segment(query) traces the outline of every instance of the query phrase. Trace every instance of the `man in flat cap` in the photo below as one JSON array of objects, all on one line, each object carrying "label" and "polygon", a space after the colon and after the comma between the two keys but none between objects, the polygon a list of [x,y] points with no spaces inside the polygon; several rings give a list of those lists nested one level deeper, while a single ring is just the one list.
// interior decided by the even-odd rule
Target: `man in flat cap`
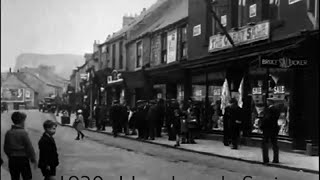
[{"label": "man in flat cap", "polygon": [[238,147],[238,143],[240,135],[240,127],[243,120],[243,114],[242,110],[238,105],[237,101],[235,98],[231,98],[229,102],[229,105],[226,107],[223,119],[224,127],[224,143],[227,147],[229,145],[230,139],[232,144],[232,149],[237,149]]},{"label": "man in flat cap", "polygon": [[120,127],[121,113],[121,107],[118,100],[114,100],[112,103],[112,105],[110,109],[110,117],[112,124],[113,133],[114,137],[117,137]]},{"label": "man in flat cap", "polygon": [[265,164],[269,163],[268,150],[268,143],[270,139],[273,149],[273,163],[279,163],[279,149],[277,143],[277,136],[279,131],[278,120],[280,115],[280,111],[277,107],[276,109],[275,102],[280,99],[274,98],[268,98],[267,101],[267,106],[265,109],[265,114],[263,118],[262,119],[261,125],[260,127],[263,132],[262,150],[263,152],[263,163]]}]

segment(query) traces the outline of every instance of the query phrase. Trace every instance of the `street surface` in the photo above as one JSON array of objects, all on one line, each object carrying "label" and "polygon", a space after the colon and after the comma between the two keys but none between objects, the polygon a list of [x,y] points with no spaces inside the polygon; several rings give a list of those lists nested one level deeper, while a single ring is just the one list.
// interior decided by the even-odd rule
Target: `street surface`
[{"label": "street surface", "polygon": [[[60,164],[57,169],[57,180],[72,180],[81,179],[85,180],[89,179],[94,180],[120,180],[122,175],[122,180],[130,180],[134,178],[136,180],[172,180],[174,175],[174,180],[240,180],[244,179],[263,180],[286,180],[311,180],[319,179],[319,174],[314,174],[294,171],[261,165],[214,157],[181,151],[156,145],[120,138],[116,138],[95,132],[83,131],[88,137],[80,141],[75,141],[76,131],[68,127],[64,127],[58,126],[55,138],[59,154]],[[26,127],[38,156],[38,142],[43,132],[42,123],[47,119],[54,119],[53,114],[41,113],[36,110],[25,111],[27,115]],[[12,123],[10,118],[11,112],[1,114],[1,155],[5,162],[3,166],[7,171],[7,158],[3,151],[3,140],[5,132],[10,128]],[[39,169],[33,169],[33,180],[41,180],[43,178]],[[1,173],[1,179],[5,178],[4,173]],[[72,175],[77,177],[70,178]],[[88,178],[82,177],[87,176]]]}]

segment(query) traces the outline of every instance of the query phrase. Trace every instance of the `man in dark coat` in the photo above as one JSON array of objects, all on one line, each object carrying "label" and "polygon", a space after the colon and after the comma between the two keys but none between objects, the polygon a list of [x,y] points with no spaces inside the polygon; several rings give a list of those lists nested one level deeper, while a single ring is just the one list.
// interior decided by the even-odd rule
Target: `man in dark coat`
[{"label": "man in dark coat", "polygon": [[95,112],[95,116],[97,129],[98,131],[101,130],[101,126],[102,128],[101,123],[101,106],[100,105],[96,105]]},{"label": "man in dark coat", "polygon": [[102,129],[104,132],[107,122],[107,107],[104,103],[101,107],[100,112],[101,127],[101,131]]},{"label": "man in dark coat", "polygon": [[128,109],[126,103],[127,102],[123,102],[123,104],[121,106],[121,114],[120,112],[121,116],[120,120],[121,122],[120,121],[121,126],[121,130],[120,131],[124,133],[126,134],[124,135],[129,135],[128,122],[128,118],[129,114]]},{"label": "man in dark coat", "polygon": [[155,123],[156,127],[156,137],[161,137],[161,134],[164,121],[165,113],[165,103],[163,99],[159,99],[159,101],[157,103],[157,112],[158,118],[157,118]]},{"label": "man in dark coat", "polygon": [[155,101],[150,101],[150,107],[147,114],[148,133],[150,140],[155,140],[156,131],[157,127],[157,123],[159,123],[161,116],[160,118],[159,111],[159,104],[156,104]]},{"label": "man in dark coat", "polygon": [[231,98],[230,102],[229,100],[229,105],[226,107],[224,117],[224,142],[225,145],[228,146],[231,139],[232,147],[232,149],[237,149],[238,147],[238,143],[240,135],[240,127],[243,120],[243,115],[242,110],[238,105],[237,101],[235,98]]},{"label": "man in dark coat", "polygon": [[175,99],[171,99],[169,103],[168,101],[168,106],[166,110],[166,127],[168,132],[168,136],[169,140],[175,140],[176,138],[176,134],[174,133],[176,133],[173,128],[173,126],[175,118],[175,109],[174,105],[177,103]]},{"label": "man in dark coat", "polygon": [[268,151],[268,143],[270,139],[273,149],[273,163],[279,163],[279,149],[277,143],[277,137],[279,130],[278,121],[280,114],[279,110],[276,108],[274,104],[276,100],[275,98],[268,98],[267,101],[267,106],[269,106],[265,109],[265,113],[263,118],[262,119],[261,125],[260,127],[263,132],[262,151],[263,149],[263,163],[267,163],[269,162]]},{"label": "man in dark coat", "polygon": [[89,123],[90,109],[88,105],[86,104],[84,104],[83,109],[83,116],[84,118],[85,128],[88,128]]},{"label": "man in dark coat", "polygon": [[112,123],[113,134],[115,138],[116,137],[117,137],[119,130],[121,126],[120,127],[121,113],[121,105],[120,107],[119,102],[118,100],[114,100],[112,106],[110,110],[110,119]]},{"label": "man in dark coat", "polygon": [[138,130],[138,139],[143,139],[147,136],[146,133],[146,118],[145,113],[146,101],[142,100],[139,100],[136,102],[137,110],[134,117],[135,119],[135,126]]}]

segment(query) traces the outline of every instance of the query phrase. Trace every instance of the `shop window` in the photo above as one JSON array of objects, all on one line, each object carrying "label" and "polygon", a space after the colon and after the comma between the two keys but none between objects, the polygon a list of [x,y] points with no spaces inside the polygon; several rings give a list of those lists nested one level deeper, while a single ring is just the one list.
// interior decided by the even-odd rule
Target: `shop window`
[{"label": "shop window", "polygon": [[289,132],[290,114],[289,115],[290,108],[289,103],[290,105],[291,93],[291,87],[292,77],[290,80],[290,72],[281,72],[274,70],[273,73],[271,69],[270,75],[267,82],[265,79],[266,75],[255,75],[251,80],[251,91],[250,95],[252,99],[252,112],[251,116],[252,124],[252,133],[262,134],[260,127],[261,121],[265,114],[264,114],[266,106],[266,98],[275,98],[275,106],[280,112],[280,116],[278,120],[279,131],[279,135],[285,136],[289,136]]},{"label": "shop window", "polygon": [[136,49],[137,53],[136,64],[136,68],[138,68],[142,67],[142,55],[143,51],[141,50],[143,50],[142,43],[141,41],[137,43],[137,51]]},{"label": "shop window", "polygon": [[124,42],[120,41],[119,46],[119,69],[123,69],[123,43]]},{"label": "shop window", "polygon": [[161,63],[163,64],[167,62],[167,33],[163,33],[161,36]]},{"label": "shop window", "polygon": [[185,26],[181,28],[181,37],[180,48],[181,46],[180,51],[181,59],[183,59],[187,57],[187,27]]},{"label": "shop window", "polygon": [[179,102],[184,100],[184,87],[181,83],[180,85],[177,85],[177,101]]},{"label": "shop window", "polygon": [[116,44],[113,44],[112,47],[112,68],[115,69],[116,65],[115,67],[116,59],[115,55],[116,51]]}]

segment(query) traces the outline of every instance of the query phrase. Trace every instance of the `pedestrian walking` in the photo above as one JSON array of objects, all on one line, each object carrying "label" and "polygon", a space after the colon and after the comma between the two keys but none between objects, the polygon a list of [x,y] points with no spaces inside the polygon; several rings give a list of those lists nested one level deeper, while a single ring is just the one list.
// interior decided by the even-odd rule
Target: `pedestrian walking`
[{"label": "pedestrian walking", "polygon": [[164,121],[165,113],[165,101],[163,99],[159,99],[157,103],[157,112],[156,112],[158,116],[158,118],[157,118],[155,123],[156,127],[156,137],[162,137],[161,132],[162,134],[162,129]]},{"label": "pedestrian walking", "polygon": [[131,135],[137,135],[136,123],[137,119],[137,109],[138,108],[134,107],[130,109],[129,114],[128,120],[129,122],[129,129],[131,129]]},{"label": "pedestrian walking", "polygon": [[104,103],[101,107],[100,114],[101,128],[102,132],[103,131],[107,130],[105,128],[107,124],[107,118],[108,120],[107,113],[107,107]]},{"label": "pedestrian walking", "polygon": [[120,116],[121,130],[119,130],[125,134],[125,135],[129,135],[129,129],[128,120],[129,114],[129,110],[127,106],[125,100],[120,107],[121,107],[121,114],[120,112],[121,118]]},{"label": "pedestrian walking", "polygon": [[199,111],[197,111],[196,107],[192,104],[191,104],[189,109],[188,110],[187,124],[188,128],[187,138],[187,142],[192,144],[196,144],[196,142],[194,140],[196,131],[199,126],[199,121],[200,115]]},{"label": "pedestrian walking", "polygon": [[75,140],[80,140],[80,135],[82,140],[85,136],[82,131],[84,128],[84,121],[82,113],[82,111],[80,108],[77,112],[77,115],[75,120],[73,126],[77,132],[77,136]]},{"label": "pedestrian walking", "polygon": [[102,126],[101,125],[101,106],[100,105],[96,105],[94,112],[94,117],[96,120],[96,126],[98,131],[100,131]]},{"label": "pedestrian walking", "polygon": [[27,118],[26,114],[17,111],[13,113],[11,117],[13,124],[11,129],[7,131],[5,135],[4,146],[4,151],[8,157],[9,161],[9,169],[11,176],[11,180],[19,180],[21,174],[23,179],[24,180],[32,180],[32,174],[30,166],[30,161],[34,164],[34,168],[38,167],[37,166],[34,149],[31,142],[28,134],[24,128],[26,119]]},{"label": "pedestrian walking", "polygon": [[157,124],[160,120],[159,119],[161,118],[159,114],[159,106],[154,100],[150,101],[151,106],[150,107],[147,113],[147,118],[146,116],[148,127],[148,136],[150,140],[155,140],[157,125]]},{"label": "pedestrian walking", "polygon": [[136,139],[145,139],[147,136],[147,123],[146,118],[147,104],[145,100],[139,100],[136,102],[137,110],[136,112],[133,116],[135,123],[135,127],[137,128],[138,132],[138,138]]},{"label": "pedestrian walking", "polygon": [[236,99],[235,98],[231,98],[228,105],[225,109],[224,120],[224,143],[227,147],[229,144],[231,140],[232,145],[232,149],[238,149],[238,146],[240,134],[240,127],[242,123],[243,119],[243,115],[242,110],[238,105],[238,103]]},{"label": "pedestrian walking", "polygon": [[175,101],[176,102],[172,102],[171,107],[173,111],[172,123],[170,128],[172,132],[173,135],[175,135],[176,144],[173,146],[177,147],[180,146],[181,127],[181,121],[180,119],[183,114],[182,113],[182,106],[181,106]]},{"label": "pedestrian walking", "polygon": [[84,120],[85,128],[88,128],[89,124],[90,109],[90,107],[86,104],[84,104],[83,109],[83,114]]},{"label": "pedestrian walking", "polygon": [[57,125],[56,123],[50,120],[46,120],[43,124],[43,127],[45,131],[42,136],[38,143],[39,149],[39,160],[38,167],[40,168],[45,180],[55,180],[56,172],[56,168],[59,164],[59,162],[56,144],[54,139],[53,136],[55,134]]},{"label": "pedestrian walking", "polygon": [[279,110],[275,105],[276,98],[268,98],[267,101],[267,108],[265,108],[265,112],[261,122],[261,127],[260,127],[263,133],[262,149],[263,161],[264,164],[269,163],[268,150],[268,142],[270,141],[272,145],[273,151],[273,163],[279,163],[279,149],[277,143],[277,136],[279,132],[278,120],[280,115],[280,111]]},{"label": "pedestrian walking", "polygon": [[188,118],[189,114],[188,111],[189,107],[189,103],[185,102],[181,102],[180,105],[180,109],[179,107],[180,113],[179,117],[180,119],[180,127],[181,139],[181,143],[184,144],[188,143],[188,135],[189,131],[187,121],[188,123]]},{"label": "pedestrian walking", "polygon": [[114,137],[118,137],[117,136],[121,127],[120,120],[121,122],[121,105],[120,107],[119,102],[118,100],[115,100],[112,102],[112,106],[110,110],[110,117],[112,124],[113,133]]},{"label": "pedestrian walking", "polygon": [[[177,103],[175,99],[171,99],[168,103],[166,111],[166,122],[165,122],[168,134],[168,140],[171,141],[176,140],[176,132],[174,128],[175,118],[175,107],[174,107]],[[179,128],[180,130],[180,127]]]}]

